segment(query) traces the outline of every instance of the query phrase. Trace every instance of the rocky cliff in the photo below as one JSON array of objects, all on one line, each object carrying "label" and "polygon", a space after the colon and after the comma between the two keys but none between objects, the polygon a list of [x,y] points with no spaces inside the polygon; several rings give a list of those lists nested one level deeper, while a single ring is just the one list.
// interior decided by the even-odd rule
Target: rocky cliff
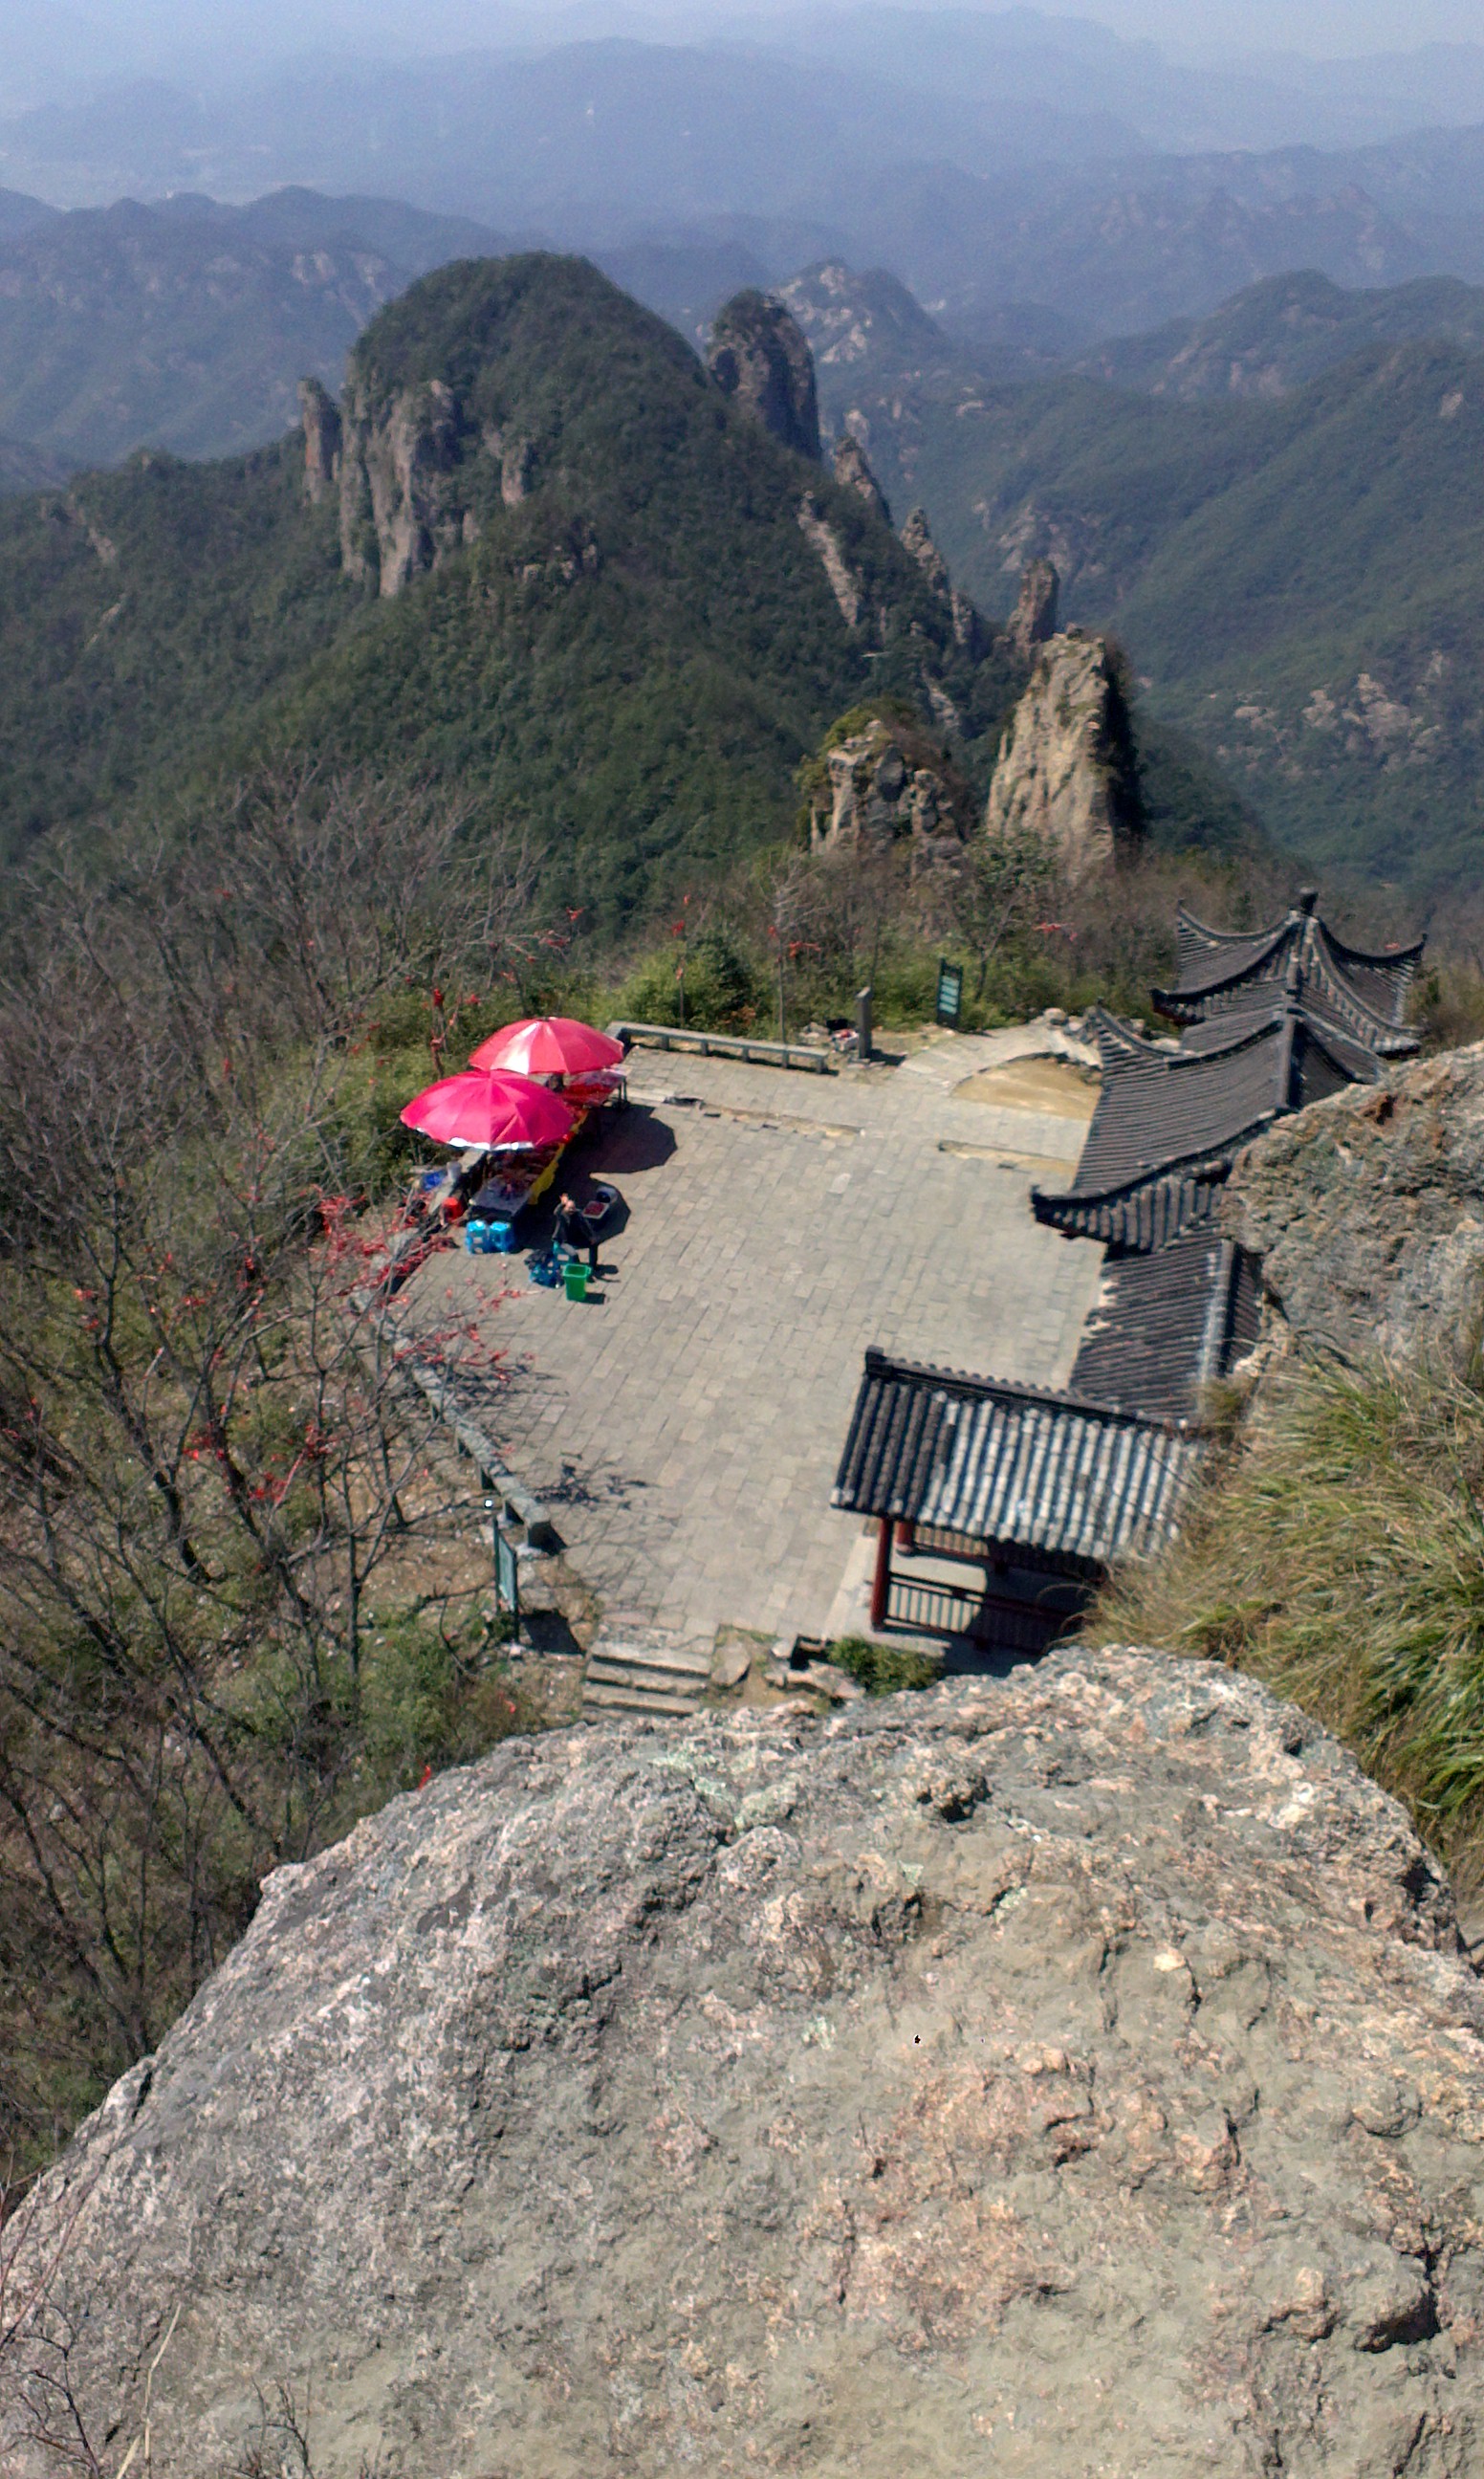
[{"label": "rocky cliff", "polygon": [[955,853],[972,829],[974,798],[971,788],[939,741],[904,713],[876,714],[826,747],[807,772],[806,786],[810,842],[813,849],[880,849],[909,839],[915,857],[925,860]]},{"label": "rocky cliff", "polygon": [[[385,395],[352,362],[344,395],[339,483],[342,558],[347,574],[390,598],[477,534],[479,527],[463,453],[470,442],[465,411],[451,387],[439,378]],[[499,438],[488,442],[493,456],[499,458]]]},{"label": "rocky cliff", "polygon": [[1027,689],[1014,709],[991,779],[985,825],[993,837],[1033,833],[1054,846],[1074,882],[1108,868],[1139,839],[1142,824],[1136,761],[1127,707],[1107,642],[1071,627],[1038,645]]},{"label": "rocky cliff", "polygon": [[[1484,2457],[1484,2262],[1477,2139],[1484,2113],[1484,2000],[1458,1952],[1446,1890],[1402,1815],[1322,1734],[1245,1679],[1155,1655],[1070,1651],[1005,1682],[965,1682],[808,1724],[791,1712],[584,1730],[517,1743],[395,1803],[320,1859],[270,1878],[254,1927],[151,2060],[118,2085],[9,2233],[12,2302],[33,2266],[50,2283],[9,2355],[0,2458],[21,2479],[62,2467],[24,2436],[55,2343],[84,2422],[120,2464],[148,2407],[158,2479],[279,2468],[345,2479],[372,2466],[410,2479],[575,2479],[592,2472],[1004,2473],[1006,2479],[1189,2479],[1213,2470],[1466,2479]],[[291,2453],[281,2384],[310,2444]]]},{"label": "rocky cliff", "polygon": [[859,443],[847,431],[835,441],[832,452],[832,466],[835,479],[842,487],[854,491],[885,523],[890,524],[889,507]]},{"label": "rocky cliff", "polygon": [[329,498],[339,485],[343,441],[341,412],[321,382],[313,377],[300,380],[298,397],[305,456],[304,476],[306,497],[315,505]]},{"label": "rocky cliff", "polygon": [[821,449],[814,364],[807,343],[789,312],[780,301],[753,290],[737,294],[717,314],[706,357],[707,368],[722,390],[754,414],[780,444],[817,462]]},{"label": "rocky cliff", "polygon": [[1277,1124],[1240,1158],[1222,1205],[1229,1236],[1259,1257],[1271,1342],[1360,1363],[1378,1354],[1466,1366],[1478,1350],[1484,1318],[1484,1045],[1474,1045],[1396,1070],[1387,1086],[1350,1089]]},{"label": "rocky cliff", "polygon": [[1022,575],[1017,601],[1007,629],[1009,641],[1024,660],[1033,660],[1036,649],[1056,634],[1061,577],[1052,560],[1042,558],[1030,561]]}]

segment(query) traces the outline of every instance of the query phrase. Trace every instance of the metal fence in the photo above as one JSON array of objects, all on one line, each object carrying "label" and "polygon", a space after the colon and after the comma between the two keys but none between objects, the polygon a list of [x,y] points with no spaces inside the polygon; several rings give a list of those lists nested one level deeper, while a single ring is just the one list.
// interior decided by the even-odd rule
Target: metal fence
[{"label": "metal fence", "polygon": [[918,1581],[892,1574],[886,1611],[887,1623],[921,1632],[966,1635],[984,1648],[1037,1656],[1075,1622],[1076,1613],[982,1593],[934,1581]]}]

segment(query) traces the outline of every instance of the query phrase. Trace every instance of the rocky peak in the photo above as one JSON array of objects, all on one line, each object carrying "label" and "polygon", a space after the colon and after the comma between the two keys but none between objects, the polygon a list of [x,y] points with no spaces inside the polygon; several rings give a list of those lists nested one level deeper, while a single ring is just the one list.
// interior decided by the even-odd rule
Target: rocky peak
[{"label": "rocky peak", "polygon": [[920,505],[910,511],[901,530],[901,542],[917,564],[931,589],[947,597],[951,590],[947,566],[933,538],[926,512]]},{"label": "rocky peak", "polygon": [[1139,841],[1143,828],[1129,713],[1116,668],[1106,641],[1074,627],[1046,640],[1036,651],[1029,683],[1014,710],[991,779],[985,825],[991,836],[1034,833],[1053,846],[1074,882],[1110,867]]},{"label": "rocky peak", "polygon": [[413,577],[433,568],[477,531],[462,463],[467,430],[453,389],[437,378],[380,396],[352,366],[344,392],[340,482],[342,555],[346,572],[362,582],[374,583],[383,597],[397,597]]},{"label": "rocky peak", "polygon": [[812,849],[876,851],[909,839],[915,858],[924,860],[951,854],[969,832],[973,822],[973,795],[967,782],[928,729],[906,711],[845,718],[805,776]]},{"label": "rocky peak", "polygon": [[298,396],[305,450],[304,489],[307,499],[317,504],[330,498],[339,486],[342,453],[342,424],[340,412],[321,382],[309,376],[299,382]]},{"label": "rocky peak", "polygon": [[836,438],[832,452],[832,466],[836,483],[859,496],[885,524],[890,524],[890,510],[858,441],[848,431]]},{"label": "rocky peak", "polygon": [[1059,572],[1050,558],[1037,558],[1029,563],[1022,574],[1018,597],[1007,632],[1011,644],[1023,659],[1030,660],[1035,649],[1056,634],[1060,585]]},{"label": "rocky peak", "polygon": [[[78,2415],[121,2466],[149,2414],[154,2479],[264,2468],[444,2479],[451,2472],[807,2473],[994,2470],[1006,2479],[1131,2479],[1205,2470],[1461,2479],[1484,2459],[1484,2244],[1475,2202],[1484,2084],[1484,1998],[1459,1948],[1447,1888],[1403,1815],[1314,1724],[1217,1663],[1074,1648],[1014,1671],[805,1720],[792,1708],[520,1738],[395,1802],[320,1857],[269,1878],[254,1924],[152,2057],[128,2073],[5,2233],[15,2298],[39,2271],[24,2349],[61,2340]],[[27,2422],[14,2342],[0,2397],[0,2465],[15,2479],[61,2479]],[[281,2386],[309,2412],[310,2458],[270,2430]]]},{"label": "rocky peak", "polygon": [[817,462],[822,454],[813,359],[801,329],[781,302],[751,289],[736,295],[717,314],[706,357],[708,371],[724,392],[752,413],[780,444]]},{"label": "rocky peak", "polygon": [[955,641],[974,660],[983,652],[986,633],[982,617],[968,597],[952,584],[947,565],[932,535],[926,511],[920,505],[911,510],[901,531],[900,541],[917,565],[931,590],[950,605]]}]

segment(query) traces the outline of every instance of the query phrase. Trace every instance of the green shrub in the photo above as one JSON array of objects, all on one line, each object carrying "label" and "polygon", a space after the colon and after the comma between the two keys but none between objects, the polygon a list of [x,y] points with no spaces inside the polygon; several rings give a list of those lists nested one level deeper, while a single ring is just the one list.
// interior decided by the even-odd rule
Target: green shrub
[{"label": "green shrub", "polygon": [[884,1645],[862,1637],[848,1637],[832,1642],[828,1649],[828,1658],[858,1682],[870,1696],[882,1696],[901,1691],[921,1691],[938,1682],[942,1670],[936,1658],[909,1647]]},{"label": "green shrub", "polygon": [[361,1687],[361,1763],[358,1807],[372,1794],[384,1798],[414,1785],[425,1768],[470,1761],[511,1732],[533,1725],[499,1650],[508,1634],[508,1623],[473,1618],[452,1633],[428,1612],[414,1607],[382,1615],[375,1623]]},{"label": "green shrub", "polygon": [[[689,941],[684,953],[683,1022],[701,1029],[723,1032],[745,1031],[769,1000],[758,971],[729,933],[707,929]],[[680,942],[673,938],[668,946],[652,951],[627,978],[619,995],[620,1014],[632,1021],[677,1026],[681,1022]]]}]

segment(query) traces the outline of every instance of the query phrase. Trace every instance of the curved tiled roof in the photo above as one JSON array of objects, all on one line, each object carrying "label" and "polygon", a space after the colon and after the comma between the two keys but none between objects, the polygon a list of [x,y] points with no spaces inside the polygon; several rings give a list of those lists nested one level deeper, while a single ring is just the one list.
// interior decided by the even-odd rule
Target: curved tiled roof
[{"label": "curved tiled roof", "polygon": [[1114,1247],[1156,1248],[1210,1209],[1214,1189],[1224,1180],[1238,1152],[1281,1114],[1383,1072],[1373,1054],[1332,1026],[1317,1021],[1290,995],[1274,1008],[1199,1027],[1196,1041],[1177,1049],[1147,1041],[1101,1009],[1087,1018],[1105,1065],[1103,1086],[1072,1187],[1052,1195],[1033,1187],[1030,1203],[1037,1219],[1072,1236],[1095,1239]]},{"label": "curved tiled roof", "polygon": [[1213,931],[1180,906],[1176,928],[1179,978],[1174,987],[1151,993],[1160,1011],[1177,1021],[1191,1023],[1235,1005],[1258,1003],[1264,985],[1281,988],[1295,958],[1305,980],[1322,992],[1329,1013],[1373,1048],[1417,1047],[1401,1024],[1406,1001],[1425,942],[1378,954],[1353,948],[1338,938],[1314,911],[1312,899],[1305,898],[1278,924],[1259,933],[1229,933]]},{"label": "curved tiled roof", "polygon": [[1220,1233],[1210,1214],[1203,1219],[1185,1226],[1173,1240],[1149,1251],[1120,1253],[1106,1264],[1099,1299],[1090,1317],[1071,1374],[1072,1391],[1086,1397],[1172,1419],[1197,1420],[1205,1386],[1223,1377],[1258,1338],[1258,1300],[1251,1262]]},{"label": "curved tiled roof", "polygon": [[1202,1050],[1173,1050],[1143,1040],[1101,1009],[1093,1012],[1090,1026],[1103,1059],[1103,1086],[1069,1194],[1096,1196],[1183,1165],[1225,1156],[1282,1108],[1289,1068],[1288,1024],[1284,1011],[1277,1008],[1230,1033],[1224,1041]]},{"label": "curved tiled roof", "polygon": [[1124,1553],[1144,1551],[1172,1531],[1200,1450],[1197,1442],[1173,1425],[1073,1396],[895,1360],[869,1349],[832,1502],[851,1511],[939,1528],[971,1539],[1052,1556],[1075,1572],[1092,1572]]}]

